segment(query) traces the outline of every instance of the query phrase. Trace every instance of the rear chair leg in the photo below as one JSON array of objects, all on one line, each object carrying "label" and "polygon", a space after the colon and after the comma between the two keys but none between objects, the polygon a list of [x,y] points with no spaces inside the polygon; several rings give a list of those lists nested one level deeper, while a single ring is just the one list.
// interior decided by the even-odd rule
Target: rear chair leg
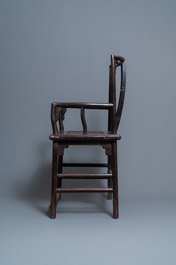
[{"label": "rear chair leg", "polygon": [[118,179],[117,162],[117,142],[113,142],[112,145],[112,165],[113,181],[113,218],[116,219],[119,217],[118,200]]}]

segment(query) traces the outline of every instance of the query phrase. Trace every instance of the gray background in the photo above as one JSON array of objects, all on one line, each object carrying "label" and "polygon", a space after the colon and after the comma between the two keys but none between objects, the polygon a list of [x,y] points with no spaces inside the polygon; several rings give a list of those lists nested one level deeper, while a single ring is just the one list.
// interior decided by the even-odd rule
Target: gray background
[{"label": "gray background", "polygon": [[[175,212],[176,168],[175,116],[176,78],[175,64],[176,60],[176,2],[171,0],[152,0],[147,1],[129,0],[60,1],[32,0],[0,0],[0,83],[1,95],[0,99],[1,149],[1,183],[0,188],[1,206],[0,211],[1,221],[0,258],[1,264],[66,264],[175,264],[175,228],[176,216]],[[51,154],[51,143],[47,137],[51,133],[50,114],[50,105],[52,101],[83,101],[106,102],[108,97],[108,66],[110,62],[110,54],[117,54],[125,57],[127,66],[127,89],[123,114],[119,132],[122,136],[118,149],[119,173],[120,217],[119,221],[111,219],[112,205],[99,195],[73,195],[63,196],[63,201],[58,207],[57,220],[51,220],[46,216],[50,198]],[[104,151],[97,148],[79,151],[71,147],[66,153],[66,160],[99,161],[104,158]],[[87,112],[88,129],[105,129],[104,114]],[[81,129],[79,113],[75,110],[72,117],[70,111],[66,115],[66,129]]]}]

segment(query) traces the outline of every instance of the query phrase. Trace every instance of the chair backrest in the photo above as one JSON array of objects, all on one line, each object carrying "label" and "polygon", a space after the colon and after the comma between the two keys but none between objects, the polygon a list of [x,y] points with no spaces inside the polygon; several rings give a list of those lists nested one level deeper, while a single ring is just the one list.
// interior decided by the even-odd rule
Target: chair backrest
[{"label": "chair backrest", "polygon": [[[124,102],[126,83],[126,77],[125,62],[124,64],[125,59],[123,57],[114,55],[111,55],[111,64],[109,67],[109,103],[111,103],[114,105],[112,110],[109,112],[109,116],[108,129],[111,133],[116,133],[118,129],[121,117]],[[115,102],[117,102],[116,97],[116,83],[117,68],[120,68],[120,84],[118,104]]]}]

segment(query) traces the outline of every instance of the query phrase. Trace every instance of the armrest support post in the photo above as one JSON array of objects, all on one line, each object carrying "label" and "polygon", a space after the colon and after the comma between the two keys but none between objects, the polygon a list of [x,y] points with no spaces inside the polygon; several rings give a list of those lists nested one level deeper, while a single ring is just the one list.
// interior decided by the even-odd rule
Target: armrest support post
[{"label": "armrest support post", "polygon": [[83,133],[86,134],[87,134],[87,126],[85,116],[85,110],[82,106],[81,111],[81,119],[83,127]]}]

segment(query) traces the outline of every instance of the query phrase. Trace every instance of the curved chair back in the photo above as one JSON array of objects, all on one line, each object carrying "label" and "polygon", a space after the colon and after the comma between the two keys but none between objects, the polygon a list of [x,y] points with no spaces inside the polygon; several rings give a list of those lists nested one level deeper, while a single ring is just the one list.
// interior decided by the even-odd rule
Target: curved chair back
[{"label": "curved chair back", "polygon": [[[126,84],[126,75],[125,62],[124,64],[125,59],[123,57],[119,56],[111,55],[111,64],[109,68],[109,103],[112,103],[114,106],[112,110],[112,111],[109,112],[109,117],[108,130],[112,133],[116,133],[118,129],[120,121],[123,108],[125,94]],[[120,68],[120,87],[118,103],[117,105],[116,101],[116,84],[117,68]]]}]

